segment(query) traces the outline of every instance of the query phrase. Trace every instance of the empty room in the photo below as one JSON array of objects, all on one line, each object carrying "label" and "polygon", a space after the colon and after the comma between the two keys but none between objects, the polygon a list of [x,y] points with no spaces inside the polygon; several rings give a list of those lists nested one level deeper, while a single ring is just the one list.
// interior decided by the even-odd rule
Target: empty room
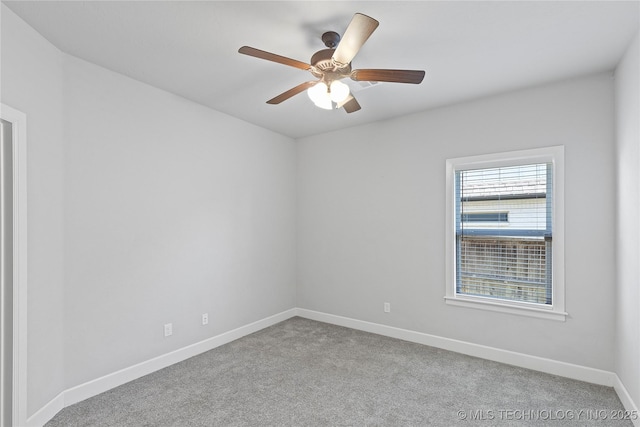
[{"label": "empty room", "polygon": [[385,426],[518,425],[640,426],[640,1],[1,1],[0,115],[1,215],[0,416],[1,426]]}]

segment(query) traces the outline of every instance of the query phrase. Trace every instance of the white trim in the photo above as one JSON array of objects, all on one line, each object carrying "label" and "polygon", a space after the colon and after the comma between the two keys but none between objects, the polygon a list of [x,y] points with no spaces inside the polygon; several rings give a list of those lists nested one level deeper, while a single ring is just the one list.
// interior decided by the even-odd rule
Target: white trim
[{"label": "white trim", "polygon": [[25,424],[18,424],[21,426],[23,425],[27,427],[42,427],[56,415],[60,411],[65,408],[64,399],[64,392],[62,392],[40,409],[34,414],[29,417]]},{"label": "white trim", "polygon": [[221,334],[129,367],[68,389],[64,393],[64,403],[65,407],[101,393],[123,384],[210,350],[295,316],[295,309],[291,309]]},{"label": "white trim", "polygon": [[[446,220],[445,258],[446,278],[445,301],[448,305],[459,306],[560,321],[565,321],[568,315],[565,311],[564,245],[564,145],[548,147],[458,158],[446,160]],[[455,171],[462,170],[521,165],[537,162],[553,162],[553,250],[552,255],[553,305],[539,308],[526,304],[504,300],[497,300],[467,295],[460,296],[456,293],[455,272],[456,258],[455,235],[455,202],[454,193]]]},{"label": "white trim", "polygon": [[618,376],[615,374],[615,380],[613,386],[626,411],[631,414],[635,414],[635,418],[632,418],[632,421],[635,427],[640,427],[640,412],[638,407],[633,401],[631,397],[626,388]]},{"label": "white trim", "polygon": [[[297,316],[336,325],[425,345],[524,368],[599,385],[613,387],[626,411],[640,417],[640,411],[617,374],[612,372],[525,354],[466,342],[423,333],[365,321],[299,308],[296,310]],[[632,419],[634,427],[640,427],[640,418]]]},{"label": "white trim", "polygon": [[487,310],[531,317],[561,321],[565,321],[568,313],[561,311],[555,311],[550,309],[533,307],[513,302],[507,304],[503,303],[499,300],[492,300],[488,298],[459,296],[455,297],[451,297],[445,296],[445,302],[450,305]]},{"label": "white trim", "polygon": [[302,309],[297,309],[298,316],[310,319],[373,333],[455,352],[511,365],[569,378],[605,386],[613,387],[615,383],[615,373],[602,370],[506,350],[496,348],[428,334],[350,318],[310,310]]},{"label": "white trim", "polygon": [[14,425],[25,425],[27,415],[27,200],[26,145],[27,131],[25,114],[4,104],[0,104],[0,117],[12,124],[13,187],[13,333],[13,376],[12,421]]},{"label": "white trim", "polygon": [[[62,392],[30,417],[24,425],[31,427],[43,426],[65,407],[86,399],[130,381],[204,352],[215,348],[295,316],[332,324],[430,346],[551,374],[596,384],[613,387],[627,411],[637,411],[637,407],[616,374],[611,372],[524,354],[394,327],[300,308],[294,308],[224,333],[183,348],[149,360],[77,386]],[[640,427],[637,420],[633,422],[636,427]]]},{"label": "white trim", "polygon": [[223,333],[196,343],[109,374],[63,391],[27,419],[16,425],[32,427],[41,427],[49,421],[61,410],[73,404],[89,398],[136,379],[233,341],[288,319],[297,315],[297,309],[293,308]]}]

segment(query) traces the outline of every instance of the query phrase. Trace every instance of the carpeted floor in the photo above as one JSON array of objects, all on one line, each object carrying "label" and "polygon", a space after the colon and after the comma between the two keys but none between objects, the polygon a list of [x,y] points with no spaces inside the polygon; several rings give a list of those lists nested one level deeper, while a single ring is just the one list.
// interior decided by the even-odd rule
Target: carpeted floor
[{"label": "carpeted floor", "polygon": [[613,389],[528,370],[403,341],[296,317],[116,388],[62,410],[45,426],[181,426],[454,426],[514,426],[518,425],[633,426],[630,420],[615,420],[625,412]]}]

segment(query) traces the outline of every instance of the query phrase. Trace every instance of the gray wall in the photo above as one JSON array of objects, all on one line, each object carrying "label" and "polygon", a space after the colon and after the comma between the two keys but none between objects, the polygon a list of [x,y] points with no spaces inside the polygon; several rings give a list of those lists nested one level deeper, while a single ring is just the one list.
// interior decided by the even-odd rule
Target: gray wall
[{"label": "gray wall", "polygon": [[[28,130],[28,240],[29,256],[28,343],[28,415],[33,415],[65,389],[280,312],[295,307],[295,141],[206,108],[61,53],[2,4],[2,102],[27,114]],[[173,322],[174,335],[164,339],[163,324]],[[200,315],[209,312],[209,324],[202,327]]]},{"label": "gray wall", "polygon": [[64,382],[64,234],[64,159],[65,155],[63,131],[63,73],[61,53],[18,17],[3,4],[1,14],[1,59],[2,67],[0,93],[2,102],[26,114],[27,118],[27,197],[28,293],[28,356],[27,367],[28,415],[38,410],[63,390]]},{"label": "gray wall", "polygon": [[[295,176],[295,141],[193,103],[76,58],[65,56],[65,259],[65,381],[68,388],[274,314],[295,307]],[[173,322],[173,337],[163,338],[163,324]],[[201,326],[201,314],[209,313],[209,325]]]},{"label": "gray wall", "polygon": [[[618,72],[616,85],[609,73],[583,77],[297,141],[266,131],[61,53],[2,4],[2,102],[26,113],[28,126],[29,359],[28,364],[28,414],[33,414],[65,389],[295,306],[617,372],[637,403],[640,399],[638,377],[638,169],[637,100],[627,95],[637,88],[637,39]],[[444,303],[444,165],[447,158],[552,145],[566,145],[566,280],[567,322],[558,322],[449,306]],[[162,323],[174,323],[174,336],[162,338]],[[202,328],[199,315],[208,311],[211,324]],[[382,313],[383,302],[391,302],[392,313]],[[614,92],[617,96],[618,122],[614,118]],[[622,136],[615,145],[614,128]]]},{"label": "gray wall", "polygon": [[[613,80],[610,73],[583,77],[315,137],[303,138],[298,144],[298,306],[304,308],[600,369],[614,369],[615,245],[615,194]],[[445,305],[445,159],[450,158],[555,145],[565,145],[565,257],[567,322],[560,322]],[[383,302],[391,303],[391,313],[383,313]]]},{"label": "gray wall", "polygon": [[639,100],[640,96],[640,38],[636,36],[616,72],[616,126],[617,142],[616,146],[617,174],[617,285],[617,306],[615,311],[617,318],[617,350],[616,371],[636,405],[640,404],[640,252],[640,116]]}]

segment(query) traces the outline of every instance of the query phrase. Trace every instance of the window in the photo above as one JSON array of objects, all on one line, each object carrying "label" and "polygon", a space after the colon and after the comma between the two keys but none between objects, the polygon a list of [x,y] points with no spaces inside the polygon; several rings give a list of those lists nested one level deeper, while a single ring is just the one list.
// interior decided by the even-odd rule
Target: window
[{"label": "window", "polygon": [[563,226],[563,146],[447,160],[447,286],[445,299],[448,304],[479,308],[560,320],[565,320],[564,303]]},{"label": "window", "polygon": [[465,211],[461,212],[462,222],[508,222],[508,216],[509,212],[470,212]]}]

